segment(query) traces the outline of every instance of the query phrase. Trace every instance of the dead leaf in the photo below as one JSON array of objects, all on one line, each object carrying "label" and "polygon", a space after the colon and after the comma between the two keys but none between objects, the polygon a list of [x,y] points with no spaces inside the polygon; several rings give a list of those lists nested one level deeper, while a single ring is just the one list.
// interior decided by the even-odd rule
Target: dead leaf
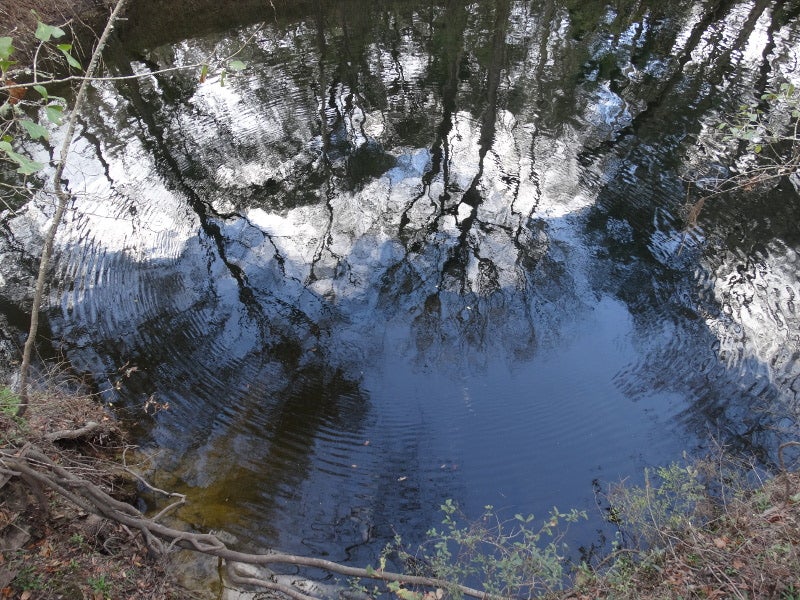
[{"label": "dead leaf", "polygon": [[27,88],[21,86],[17,86],[15,81],[7,79],[2,82],[4,86],[7,86],[6,91],[9,97],[7,102],[11,105],[15,105],[23,99],[27,92]]},{"label": "dead leaf", "polygon": [[775,513],[768,516],[767,519],[768,522],[773,523],[783,520],[783,516],[779,513]]},{"label": "dead leaf", "polygon": [[726,595],[723,590],[706,585],[701,588],[706,598],[712,599],[721,597]]},{"label": "dead leaf", "polygon": [[722,549],[726,547],[728,543],[728,539],[727,536],[721,536],[723,537],[718,537],[713,539],[713,543],[717,548]]}]

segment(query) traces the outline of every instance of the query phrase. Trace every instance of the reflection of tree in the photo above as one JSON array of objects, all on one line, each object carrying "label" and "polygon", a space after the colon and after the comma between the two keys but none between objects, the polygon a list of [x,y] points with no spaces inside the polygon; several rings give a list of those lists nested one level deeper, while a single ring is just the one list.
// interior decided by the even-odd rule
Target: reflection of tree
[{"label": "reflection of tree", "polygon": [[[454,212],[460,232],[457,245],[450,249],[449,256],[443,267],[443,287],[447,290],[453,289],[462,294],[467,291],[466,271],[470,252],[478,259],[480,269],[479,292],[489,294],[498,289],[496,269],[490,258],[480,258],[477,247],[470,249],[469,238],[473,227],[479,225],[478,212],[483,201],[479,187],[484,174],[484,160],[494,141],[497,121],[498,99],[498,90],[502,73],[506,31],[510,7],[508,2],[500,2],[497,6],[496,18],[494,23],[486,82],[485,104],[479,124],[480,130],[478,141],[477,171],[468,187],[463,194]],[[467,214],[461,214],[459,208],[462,204],[468,206]]]},{"label": "reflection of tree", "polygon": [[[793,386],[798,374],[788,367],[779,344],[764,343],[764,335],[787,341],[786,328],[795,328],[785,304],[798,286],[785,269],[784,247],[796,245],[796,235],[780,226],[765,225],[781,214],[780,223],[796,222],[796,198],[785,181],[771,192],[770,201],[744,196],[717,202],[704,219],[702,231],[685,234],[679,214],[686,195],[680,173],[708,171],[715,149],[704,132],[716,126],[716,113],[681,113],[677,106],[705,107],[740,100],[728,90],[760,90],[775,56],[787,51],[776,45],[786,24],[784,9],[777,7],[762,24],[771,2],[757,2],[745,8],[735,3],[711,4],[691,30],[668,77],[650,87],[659,94],[633,121],[634,136],[622,136],[612,149],[620,158],[613,175],[604,185],[590,219],[591,231],[615,242],[608,249],[610,271],[598,270],[595,284],[625,300],[636,320],[644,353],[641,362],[619,376],[620,385],[634,397],[645,396],[653,390],[673,390],[691,401],[683,415],[688,425],[702,436],[712,435],[766,458],[775,451],[775,435],[797,427]],[[759,26],[763,32],[760,64],[747,64],[741,52]],[[732,302],[741,289],[735,280],[744,271],[760,281],[751,288],[765,290]],[[644,80],[622,91],[626,96],[648,82]],[[683,69],[693,59],[691,73]]]},{"label": "reflection of tree", "polygon": [[[123,364],[136,367],[126,376],[118,374],[97,382],[107,399],[115,401],[134,427],[143,416],[142,407],[148,397],[166,408],[155,416],[150,439],[163,450],[159,462],[175,478],[170,486],[197,488],[204,500],[201,506],[187,511],[186,518],[205,528],[231,524],[231,516],[268,527],[278,499],[269,491],[295,489],[308,476],[315,440],[322,428],[356,439],[366,416],[366,399],[355,380],[327,360],[328,353],[315,339],[298,335],[272,338],[265,348],[259,326],[233,296],[224,292],[224,278],[196,277],[204,270],[200,240],[188,244],[182,260],[133,264],[125,254],[103,258],[136,285],[138,298],[156,301],[142,306],[121,301],[119,288],[93,285],[101,266],[83,272],[76,283],[75,301],[69,303],[70,319],[54,319],[56,336],[64,340],[74,369],[101,374]],[[293,316],[277,303],[265,304],[263,310],[275,331],[296,329]],[[92,326],[92,345],[79,345],[89,334],[81,314],[97,307],[104,307],[103,321]],[[236,505],[225,504],[228,497],[235,498]]]},{"label": "reflection of tree", "polygon": [[[295,488],[307,476],[323,425],[356,436],[364,423],[367,400],[358,388],[359,372],[384,350],[428,370],[527,360],[604,294],[623,300],[635,322],[640,361],[618,374],[619,387],[634,397],[669,391],[692,402],[684,417],[697,432],[718,427],[735,438],[763,443],[769,421],[752,412],[754,401],[767,406],[793,386],[794,366],[765,386],[764,358],[741,353],[728,362],[717,345],[731,342],[736,320],[713,287],[741,257],[741,282],[726,286],[731,295],[759,278],[759,248],[770,248],[767,218],[735,242],[736,215],[720,206],[707,236],[719,242],[704,255],[699,240],[688,239],[682,251],[677,208],[684,198],[680,168],[705,158],[693,141],[703,127],[703,109],[719,100],[708,83],[732,89],[749,83],[736,49],[748,35],[721,36],[740,2],[707,2],[694,13],[692,2],[666,2],[646,10],[641,2],[617,2],[615,11],[596,3],[548,1],[536,4],[505,0],[469,5],[453,0],[442,5],[362,2],[283,6],[261,18],[258,41],[246,50],[250,70],[221,86],[188,76],[159,76],[98,94],[97,129],[112,114],[122,129],[102,136],[122,147],[143,146],[152,168],[140,177],[160,183],[185,214],[175,218],[183,250],[168,264],[107,250],[100,239],[85,251],[87,265],[107,251],[120,285],[100,285],[102,268],[89,267],[75,288],[89,290],[56,330],[75,341],[74,361],[97,373],[133,359],[143,371],[123,383],[130,400],[166,391],[170,412],[157,418],[156,439],[222,468],[243,455],[247,460],[230,476],[253,490],[244,502],[269,503],[263,485]],[[244,22],[240,31],[181,41],[174,49],[121,50],[115,61],[121,73],[154,69],[163,56],[190,58],[244,41],[256,27]],[[114,144],[93,143],[110,194],[138,212],[137,226],[147,226],[148,195],[118,174]],[[749,31],[765,18],[764,2],[748,4],[742,20]],[[143,280],[134,293],[143,306],[133,308],[117,291],[138,276]],[[175,467],[189,485],[205,485],[194,465]],[[775,49],[785,22],[776,10],[768,27]],[[120,304],[92,331],[94,307]],[[787,223],[798,222],[791,203],[781,212],[765,205],[764,214],[783,214]],[[178,425],[184,421],[207,436],[198,443]],[[275,469],[267,483],[257,481],[261,461]],[[791,247],[798,245],[788,230],[775,233]],[[783,272],[770,281],[771,289],[794,275]],[[795,323],[785,301],[787,328]],[[384,348],[384,332],[398,333]],[[87,223],[73,224],[79,239]],[[769,62],[766,47],[758,77]]]},{"label": "reflection of tree", "polygon": [[[400,261],[382,264],[380,307],[391,305],[386,294],[411,293],[407,306],[418,306],[422,346],[432,347],[436,321],[454,329],[438,339],[469,339],[479,348],[503,311],[519,312],[531,324],[537,303],[536,271],[547,251],[547,226],[532,219],[543,195],[554,190],[541,187],[549,162],[540,154],[552,140],[547,133],[570,134],[576,111],[593,110],[585,98],[606,80],[637,108],[631,127],[647,137],[674,111],[675,103],[664,100],[674,92],[690,105],[699,94],[700,77],[678,86],[683,69],[698,48],[711,48],[700,69],[718,79],[766,9],[764,1],[753,5],[743,19],[744,29],[726,43],[715,33],[723,30],[734,3],[708,3],[695,15],[689,2],[666,3],[646,10],[636,2],[586,6],[571,2],[546,2],[536,9],[509,1],[486,4],[473,11],[456,1],[415,11],[403,4],[380,10],[370,3],[323,3],[312,10],[313,28],[296,26],[305,19],[304,9],[277,9],[274,19],[263,23],[262,39],[248,58],[266,67],[252,76],[228,83],[251,106],[279,104],[278,127],[283,145],[259,145],[239,133],[228,107],[220,111],[213,98],[188,79],[160,78],[157,87],[134,90],[129,98],[144,97],[147,105],[135,105],[164,159],[158,162],[168,177],[182,185],[206,233],[245,295],[254,295],[255,264],[227,258],[232,240],[213,199],[231,192],[229,217],[243,218],[248,205],[283,211],[323,201],[314,218],[318,228],[310,270],[294,278],[328,299],[347,291],[346,279],[356,287],[358,266],[349,254],[363,232],[377,233],[354,221],[352,205],[377,219],[388,210],[363,194],[386,194],[372,185],[404,156],[403,143],[426,141],[428,161],[412,194],[400,201],[399,222],[388,223],[384,233],[397,234],[404,248]],[[674,192],[674,180],[663,179],[645,188],[620,176],[606,184],[600,201],[613,215],[611,197],[632,198],[642,217],[625,215],[640,248],[648,252],[654,198]],[[614,168],[623,173],[627,165],[668,166],[681,142],[677,135],[653,144],[632,144],[626,135],[610,144],[623,159]],[[211,173],[279,162],[288,166],[279,176],[274,173],[208,195],[202,187]],[[282,242],[261,228],[279,265],[291,260]],[[514,106],[535,125],[524,132],[504,106]],[[608,146],[593,149],[580,157],[587,177],[595,175],[587,168]],[[220,41],[210,35],[193,53],[210,49]],[[661,72],[656,65],[678,43],[677,51]],[[283,96],[273,92],[276,80],[285,81]],[[585,76],[590,81],[566,86],[564,81]],[[314,315],[297,313],[313,329]],[[282,53],[289,44],[300,50],[290,56]],[[499,137],[509,143],[501,150],[494,150]],[[257,129],[272,137],[272,125]],[[511,58],[533,66],[522,70]],[[533,160],[533,168],[521,168],[525,159]],[[175,98],[188,108],[173,109]],[[661,213],[667,222],[672,218],[668,209]]]}]

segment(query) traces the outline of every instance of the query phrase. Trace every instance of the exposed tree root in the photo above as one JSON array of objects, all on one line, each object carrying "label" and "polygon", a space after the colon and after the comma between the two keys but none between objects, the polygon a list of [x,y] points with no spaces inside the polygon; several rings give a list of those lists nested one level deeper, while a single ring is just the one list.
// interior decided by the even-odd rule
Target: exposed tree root
[{"label": "exposed tree root", "polygon": [[94,421],[88,421],[85,426],[78,429],[71,429],[55,431],[45,434],[45,439],[51,442],[54,442],[62,440],[72,440],[89,436],[97,430],[101,429],[101,425]]},{"label": "exposed tree root", "polygon": [[[148,518],[131,505],[113,498],[95,484],[78,476],[51,460],[39,447],[28,443],[20,450],[0,449],[0,474],[20,477],[39,496],[45,488],[56,492],[86,512],[98,515],[140,532],[151,551],[164,555],[174,548],[187,549],[223,559],[231,583],[280,592],[298,600],[315,600],[316,596],[311,596],[299,589],[278,581],[242,575],[236,568],[244,564],[263,566],[280,564],[314,568],[349,577],[433,588],[456,588],[466,596],[490,600],[500,600],[480,590],[434,578],[408,575],[387,571],[350,567],[328,560],[281,553],[251,554],[231,549],[215,535],[183,531],[161,524],[158,520],[166,511],[161,511],[156,518]],[[185,502],[182,497],[176,504]]]}]

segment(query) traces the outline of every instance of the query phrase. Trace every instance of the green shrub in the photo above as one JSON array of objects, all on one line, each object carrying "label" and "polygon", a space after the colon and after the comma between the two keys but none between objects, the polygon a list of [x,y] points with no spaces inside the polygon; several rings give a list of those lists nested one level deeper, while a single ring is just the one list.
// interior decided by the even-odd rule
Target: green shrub
[{"label": "green shrub", "polygon": [[0,412],[1,412],[10,416],[14,416],[17,412],[17,408],[20,402],[19,396],[6,386],[0,386]]},{"label": "green shrub", "polygon": [[[413,556],[402,548],[402,541],[398,536],[393,547],[411,573],[434,577],[456,584],[479,585],[489,594],[520,598],[530,598],[542,593],[560,589],[566,579],[562,524],[571,523],[586,517],[585,512],[574,510],[563,514],[554,508],[547,519],[538,525],[533,515],[524,516],[519,514],[508,520],[502,520],[494,511],[493,506],[487,506],[480,519],[463,525],[456,504],[448,499],[441,507],[444,515],[441,528],[433,528],[427,532],[428,539]],[[459,598],[462,594],[454,587],[446,590],[451,597]],[[401,597],[409,595],[406,590],[393,589]]]},{"label": "green shrub", "polygon": [[673,463],[668,466],[644,470],[645,481],[643,486],[618,485],[610,489],[611,519],[620,529],[626,546],[641,549],[656,547],[671,547],[673,539],[697,524],[692,521],[698,518],[700,505],[706,501],[707,497],[705,485],[696,466]]}]

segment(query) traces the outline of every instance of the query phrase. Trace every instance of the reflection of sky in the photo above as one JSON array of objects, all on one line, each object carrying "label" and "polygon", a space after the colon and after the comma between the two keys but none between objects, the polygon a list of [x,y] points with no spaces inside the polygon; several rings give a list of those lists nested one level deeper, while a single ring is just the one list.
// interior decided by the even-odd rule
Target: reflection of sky
[{"label": "reflection of sky", "polygon": [[389,180],[391,186],[402,184],[403,181],[408,179],[412,180],[421,178],[430,160],[430,155],[428,149],[417,149],[412,152],[402,154],[397,157],[397,162],[396,166],[389,170],[385,175]]},{"label": "reflection of sky", "polygon": [[[54,329],[66,337],[75,361],[114,370],[108,359],[150,361],[148,377],[173,407],[158,417],[153,437],[187,458],[174,469],[188,485],[209,486],[209,474],[234,469],[244,455],[254,495],[280,506],[272,516],[293,532],[296,498],[307,521],[306,540],[366,517],[385,524],[418,502],[434,506],[449,493],[471,506],[545,507],[588,496],[591,478],[615,479],[645,464],[676,457],[684,444],[674,416],[693,400],[682,386],[683,366],[652,359],[668,352],[675,362],[682,352],[709,355],[719,341],[732,371],[751,357],[786,370],[794,314],[775,338],[770,295],[754,291],[761,283],[780,292],[779,305],[792,304],[797,287],[795,250],[781,247],[764,256],[755,283],[730,284],[727,262],[715,276],[715,300],[731,312],[685,318],[673,312],[686,277],[706,286],[709,275],[691,261],[697,248],[686,248],[668,198],[641,222],[626,214],[610,218],[600,241],[585,236],[586,219],[605,184],[618,176],[646,187],[671,173],[649,174],[660,164],[626,164],[610,150],[582,163],[581,151],[615,142],[640,114],[607,82],[590,81],[578,89],[570,117],[555,134],[540,131],[538,110],[526,105],[517,114],[498,108],[494,123],[484,123],[477,110],[454,109],[443,141],[445,167],[428,179],[435,157],[431,148],[402,145],[383,111],[347,102],[351,89],[341,83],[313,93],[287,76],[289,64],[267,66],[263,80],[248,74],[200,84],[162,114],[164,143],[187,173],[172,173],[150,153],[156,133],[136,126],[104,134],[104,147],[78,141],[69,181],[90,191],[62,232],[62,247],[80,246],[81,252],[65,257],[64,271],[79,284],[60,299],[64,315],[54,315]],[[426,64],[414,43],[406,39],[396,61],[373,47],[383,83],[422,78]],[[357,149],[376,149],[392,158],[385,169],[355,186],[346,185],[339,163]],[[320,176],[306,192],[316,200],[278,205],[259,186],[290,180],[304,170]],[[544,46],[551,68],[569,37],[568,15],[560,12],[545,45],[530,44],[529,61]],[[316,374],[327,369],[356,386],[315,410],[330,381]],[[107,86],[99,86],[98,115],[125,114],[125,103]],[[189,63],[208,49],[187,40],[174,53]],[[200,215],[191,195],[231,216]],[[662,300],[643,312],[630,298],[651,294]],[[290,40],[281,37],[264,51],[291,48]],[[442,113],[434,91],[424,110]],[[472,205],[461,197],[473,187],[481,201]],[[187,164],[202,164],[207,178],[196,177]],[[481,135],[490,124],[493,134],[487,149]],[[610,239],[620,259],[608,259]],[[618,43],[633,39],[626,28]],[[724,294],[741,295],[735,306]],[[165,87],[152,81],[154,95]]]},{"label": "reflection of sky", "polygon": [[[586,498],[590,480],[602,474],[623,475],[631,463],[652,462],[677,452],[681,444],[675,437],[662,436],[658,419],[668,421],[680,402],[668,395],[655,394],[647,400],[660,406],[657,419],[648,412],[648,402],[634,405],[615,384],[614,374],[636,358],[631,321],[624,303],[592,293],[588,272],[593,260],[569,218],[593,204],[593,191],[578,183],[574,146],[583,138],[576,132],[558,139],[534,138],[536,132],[501,110],[479,185],[482,199],[473,225],[459,241],[473,209],[453,194],[451,214],[441,214],[442,178],[421,184],[432,158],[427,148],[396,148],[394,166],[357,190],[338,190],[325,201],[274,212],[265,207],[252,208],[219,223],[228,263],[238,266],[264,307],[276,302],[301,307],[312,320],[326,324],[328,360],[349,370],[370,402],[370,417],[352,442],[323,424],[314,436],[309,473],[276,494],[297,496],[315,528],[337,527],[354,501],[348,489],[376,499],[387,493],[385,487],[417,489],[431,480],[435,493],[455,493],[470,511],[489,503],[499,506],[548,506],[556,496]],[[197,336],[216,335],[218,346],[192,355],[194,376],[229,371],[237,387],[247,382],[232,371],[236,364],[250,365],[258,352],[259,337],[246,333],[247,322],[220,264],[215,269],[221,278],[217,283],[194,277],[203,271],[204,245],[184,223],[179,231],[189,237],[170,252],[151,252],[150,261],[166,256],[183,264],[173,271],[186,302],[176,302],[174,307],[188,312],[188,330]],[[182,445],[166,414],[156,438],[197,458],[177,470],[193,486],[210,486],[209,474],[232,469],[246,455],[250,471],[270,462],[268,440],[241,429],[241,418],[225,417],[204,442]],[[448,189],[461,192],[473,183],[482,125],[467,113],[455,113],[449,139]],[[152,179],[145,156],[135,154],[135,163],[113,182],[114,189],[137,190]],[[171,204],[180,210],[180,195],[173,193],[167,203],[136,216],[139,229],[158,233]],[[215,172],[241,175],[234,187],[258,181],[258,160],[242,164],[222,163]],[[460,244],[466,244],[461,288],[441,276],[447,260]],[[130,228],[120,237],[108,236],[106,252],[123,251],[135,232]],[[405,227],[420,243],[411,251],[395,238],[404,214]],[[174,418],[192,419],[174,389],[163,396],[172,400]],[[131,309],[143,318],[154,308],[165,309],[162,301],[151,300]],[[363,500],[379,523],[395,517]],[[344,476],[350,482],[332,505],[328,490],[336,489]],[[544,157],[533,164],[525,149],[539,144]],[[592,117],[603,110],[603,95],[587,105]],[[607,111],[598,127],[615,127],[613,110]],[[194,388],[195,402],[212,402],[201,387]],[[491,263],[494,283],[487,287],[484,266]],[[97,300],[75,299],[97,303],[109,291],[96,288]],[[203,111],[219,110],[220,103],[206,102]],[[158,292],[142,282],[146,297]],[[195,301],[208,306],[203,311],[191,306]],[[534,169],[542,189],[531,182]],[[268,308],[271,321],[282,317]]]}]

